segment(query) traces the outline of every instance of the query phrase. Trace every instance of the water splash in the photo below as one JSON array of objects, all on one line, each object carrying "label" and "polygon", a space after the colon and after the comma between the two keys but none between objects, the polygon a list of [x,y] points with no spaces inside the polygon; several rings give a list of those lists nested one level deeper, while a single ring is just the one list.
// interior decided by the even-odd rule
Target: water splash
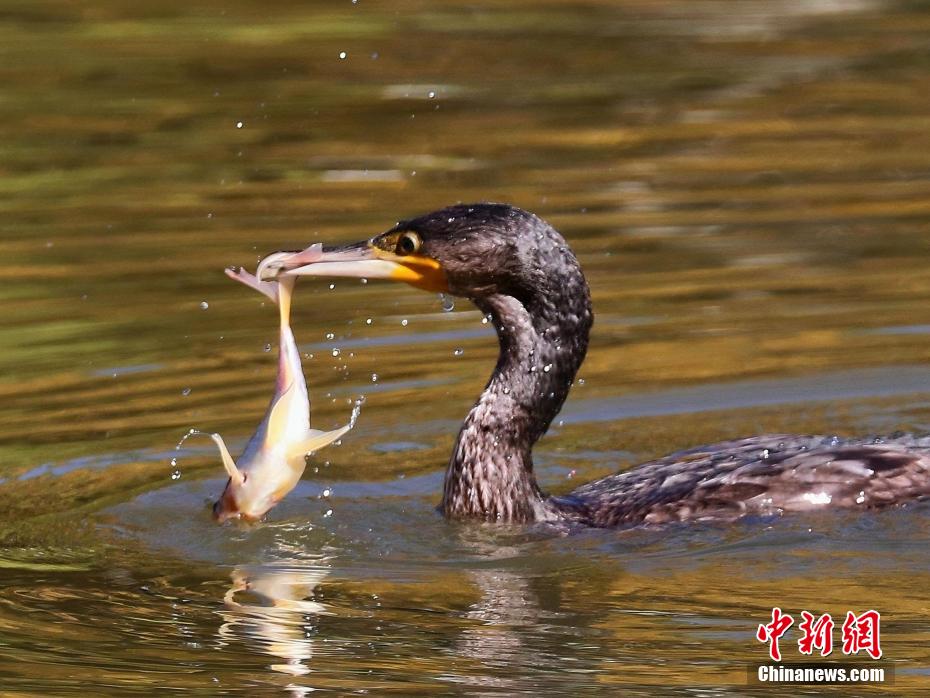
[{"label": "water splash", "polygon": [[[181,438],[176,445],[174,450],[177,452],[180,451],[185,442],[192,436],[205,433],[191,427]],[[171,480],[177,480],[181,478],[182,474],[178,462],[178,457],[176,456],[171,458],[170,465],[172,469],[171,476]]]},{"label": "water splash", "polygon": [[360,414],[362,405],[366,402],[366,398],[363,394],[354,401],[354,405],[351,413],[350,418],[349,424],[350,428],[354,428],[356,424]]}]

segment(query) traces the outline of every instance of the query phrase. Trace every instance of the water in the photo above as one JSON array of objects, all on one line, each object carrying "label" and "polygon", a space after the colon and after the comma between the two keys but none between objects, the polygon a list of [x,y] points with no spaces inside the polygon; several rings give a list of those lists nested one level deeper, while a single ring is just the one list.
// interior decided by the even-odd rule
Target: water
[{"label": "water", "polygon": [[266,409],[275,376],[275,310],[224,278],[225,266],[253,266],[268,251],[365,238],[406,217],[457,201],[507,200],[541,214],[561,229],[577,252],[593,289],[596,320],[590,353],[563,413],[536,453],[543,486],[555,492],[679,448],[768,430],[864,436],[902,430],[930,433],[927,326],[930,309],[930,100],[930,10],[912,2],[715,2],[410,3],[113,3],[87,5],[9,1],[0,12],[0,237],[3,313],[0,342],[0,692],[16,694],[308,694],[311,689],[376,694],[747,694],[746,664],[766,657],[753,635],[775,604],[792,614],[881,610],[884,655],[896,665],[896,692],[919,691],[930,668],[925,596],[930,518],[926,505],[882,513],[564,535],[543,530],[445,522],[434,513],[454,432],[494,364],[497,344],[485,319],[468,304],[382,283],[300,281],[292,318],[311,392],[315,428],[340,424],[347,402],[367,394],[363,415],[343,443],[313,457],[303,482],[261,525],[217,527],[208,508],[225,483],[221,465],[206,438],[175,443],[192,428],[225,434],[237,454]]}]

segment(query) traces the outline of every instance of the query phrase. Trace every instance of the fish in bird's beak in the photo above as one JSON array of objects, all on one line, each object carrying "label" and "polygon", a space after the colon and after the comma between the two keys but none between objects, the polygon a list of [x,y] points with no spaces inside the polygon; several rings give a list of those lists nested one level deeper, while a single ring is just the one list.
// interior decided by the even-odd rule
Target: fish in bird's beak
[{"label": "fish in bird's beak", "polygon": [[263,259],[259,265],[256,276],[264,282],[301,275],[328,277],[354,277],[370,279],[385,279],[405,282],[420,289],[437,292],[449,292],[447,277],[439,262],[424,254],[419,253],[419,243],[406,232],[398,232],[385,239],[384,235],[367,241],[343,246],[326,248],[318,244],[299,252],[276,252]]},{"label": "fish in bird's beak", "polygon": [[[328,445],[342,436],[353,427],[358,413],[357,405],[349,423],[337,429],[325,432],[310,428],[310,404],[297,346],[289,324],[291,294],[296,280],[292,277],[284,277],[279,281],[264,281],[241,269],[236,271],[227,270],[227,275],[266,295],[279,306],[280,334],[278,372],[275,392],[265,416],[236,463],[219,434],[211,435],[218,448],[229,479],[222,495],[213,508],[214,517],[219,521],[235,518],[258,520],[296,486],[305,468],[307,455]],[[303,259],[308,260],[321,253],[318,247],[306,250]]]}]

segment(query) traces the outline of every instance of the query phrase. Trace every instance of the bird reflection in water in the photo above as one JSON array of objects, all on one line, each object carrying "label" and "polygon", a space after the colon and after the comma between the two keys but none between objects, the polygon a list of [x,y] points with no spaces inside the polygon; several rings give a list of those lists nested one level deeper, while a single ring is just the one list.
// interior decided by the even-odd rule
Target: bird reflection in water
[{"label": "bird reflection in water", "polygon": [[[482,669],[463,678],[468,684],[501,690],[515,689],[518,685],[513,672],[515,667],[531,667],[536,660],[533,647],[526,645],[527,629],[537,627],[544,613],[540,606],[540,600],[529,579],[516,567],[504,564],[499,567],[470,569],[469,576],[481,594],[480,599],[469,606],[465,616],[471,623],[461,634],[455,644],[455,655],[479,662]],[[495,547],[491,542],[477,542],[469,535],[471,546],[477,546],[476,552],[482,560],[494,559],[507,560],[520,556],[517,548],[512,546]]]},{"label": "bird reflection in water", "polygon": [[[331,614],[325,605],[310,599],[315,589],[331,571],[325,557],[310,560],[251,567],[239,567],[232,572],[232,585],[224,596],[225,608],[221,613],[224,620],[217,633],[224,642],[244,642],[279,660],[268,666],[273,670],[296,677],[310,673],[309,663],[314,654],[314,641],[312,635],[318,616]],[[287,687],[295,696],[303,696],[315,689],[292,684]]]}]

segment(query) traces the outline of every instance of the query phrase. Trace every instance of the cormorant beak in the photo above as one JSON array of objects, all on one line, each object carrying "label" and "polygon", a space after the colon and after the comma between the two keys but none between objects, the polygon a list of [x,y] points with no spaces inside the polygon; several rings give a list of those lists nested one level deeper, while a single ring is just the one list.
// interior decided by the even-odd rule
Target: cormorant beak
[{"label": "cormorant beak", "polygon": [[300,252],[276,252],[263,259],[259,264],[257,275],[262,281],[273,280],[283,275],[294,276],[347,277],[401,281],[421,289],[436,292],[449,292],[448,281],[440,263],[433,258],[420,254],[398,255],[375,246],[370,241],[335,247],[326,247],[316,244]]}]

